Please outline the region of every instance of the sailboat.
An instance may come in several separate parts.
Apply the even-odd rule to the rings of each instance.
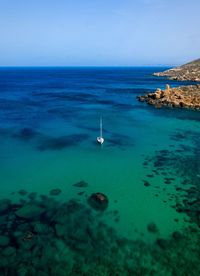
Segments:
[[[102,135],[102,117],[100,117],[100,135],[101,136],[97,137],[97,142],[101,144],[105,143],[104,142],[104,139]]]

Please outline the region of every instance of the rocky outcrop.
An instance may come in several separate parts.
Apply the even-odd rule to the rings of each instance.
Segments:
[[[197,85],[182,86],[180,87],[172,88],[171,89],[169,85],[166,85],[166,89],[164,90],[158,89],[153,93],[149,93],[143,96],[138,96],[139,101],[146,102],[149,104],[153,105],[158,108],[162,107],[163,106],[171,107],[188,108],[193,109],[200,110],[200,84]]]
[[[108,206],[108,200],[107,196],[102,193],[98,193],[100,192],[96,193],[93,193],[88,199],[88,204],[94,209],[98,211],[104,211]]]
[[[30,203],[30,204],[25,205],[17,210],[15,214],[19,217],[25,219],[29,219],[38,218],[43,212],[44,214],[44,209],[34,203]]]
[[[161,72],[154,73],[155,76],[164,76],[169,78],[169,79],[181,81],[195,81],[200,82],[200,59],[198,59],[196,60],[191,62],[184,65]]]

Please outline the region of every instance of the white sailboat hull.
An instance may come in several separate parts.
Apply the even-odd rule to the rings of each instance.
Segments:
[[[97,141],[98,143],[103,144],[104,140],[104,138],[102,137],[97,137]]]

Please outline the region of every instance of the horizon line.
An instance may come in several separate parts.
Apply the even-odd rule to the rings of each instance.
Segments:
[[[166,64],[160,65],[160,64],[158,65],[0,65],[0,68],[34,68],[32,67],[36,68],[40,67],[41,68],[77,68],[92,68],[90,67],[97,68],[111,68],[115,67],[119,68],[119,67],[123,68],[140,67],[174,67],[179,65],[172,65]]]

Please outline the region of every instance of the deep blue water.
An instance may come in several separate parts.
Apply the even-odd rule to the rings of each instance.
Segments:
[[[164,70],[165,68],[146,67],[142,68],[89,68],[0,68],[0,126],[4,127],[16,125],[25,127],[30,126],[38,127],[37,125],[51,118],[77,119],[89,111],[95,110],[100,113],[127,111],[136,108],[144,108],[144,106],[137,102],[136,96],[156,89],[157,87],[164,88],[166,83],[175,86],[186,84],[175,81],[170,81],[163,78],[159,78],[152,76],[152,72]]]

